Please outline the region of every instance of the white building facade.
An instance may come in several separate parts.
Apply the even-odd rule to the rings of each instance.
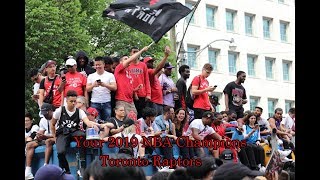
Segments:
[[[188,64],[191,68],[191,74],[186,85],[189,85],[194,76],[200,74],[202,68],[205,63],[211,63],[215,69],[208,78],[209,84],[218,86],[214,93],[219,97],[220,106],[218,108],[219,111],[225,110],[223,90],[227,83],[236,80],[236,74],[239,70],[246,72],[247,76],[246,80],[243,85],[246,90],[248,103],[244,105],[244,110],[253,110],[255,106],[259,106],[264,109],[262,117],[267,118],[273,115],[275,108],[279,107],[283,109],[285,115],[290,107],[295,107],[295,4],[294,0],[201,0],[191,19],[191,14],[177,23],[175,27],[175,38],[178,48],[190,18],[191,20],[181,45],[186,52],[180,53],[179,64]],[[176,0],[191,8],[198,2],[195,0]],[[231,38],[233,38],[237,48],[230,49],[229,47]],[[205,48],[207,44],[211,45]]]

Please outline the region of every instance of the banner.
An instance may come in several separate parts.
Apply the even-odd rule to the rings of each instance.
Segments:
[[[185,6],[180,3],[173,0],[118,0],[115,2],[110,4],[110,5],[107,9],[103,11],[103,17],[108,17],[122,22],[133,28],[142,32],[148,35],[157,43],[162,37],[166,33],[181,19],[188,15],[192,10]]]

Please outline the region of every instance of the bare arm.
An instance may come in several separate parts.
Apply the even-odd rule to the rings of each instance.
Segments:
[[[199,129],[193,128],[191,128],[192,132],[191,134],[194,139],[197,140],[203,140],[203,136],[202,138],[199,134]]]
[[[39,107],[41,107],[43,103],[44,97],[44,91],[45,93],[44,89],[39,89]]]
[[[270,118],[269,121],[269,122],[271,129],[275,129],[274,128],[278,131],[275,132],[280,135],[288,135],[288,133],[283,132],[279,130],[278,129],[275,124],[275,119],[274,118]]]
[[[89,105],[89,101],[88,103],[89,100],[89,97],[88,92],[86,88],[86,85],[84,85],[83,88],[84,96],[86,100],[86,104]],[[86,108],[87,108],[87,107],[86,106]]]
[[[55,126],[57,121],[57,119],[53,118],[51,120],[51,128],[50,126],[52,134],[55,139],[56,136],[56,130]]]
[[[123,62],[123,65],[125,68],[129,66],[130,63],[135,61],[142,53],[148,50],[148,46],[145,46],[145,47],[136,53],[131,56],[126,60]]]
[[[225,96],[225,107],[226,111],[229,111],[229,106],[228,108],[229,103],[228,105],[229,99],[228,94],[224,94]]]
[[[116,129],[111,129],[110,132],[112,135],[122,132],[124,130],[124,126],[123,125],[118,128]]]
[[[165,53],[164,51],[165,56],[164,57],[157,66],[154,71],[153,75],[156,75],[164,66],[168,57],[171,52],[170,48],[168,47],[170,46],[166,46],[165,49]]]
[[[116,82],[112,82],[108,84],[107,84],[103,82],[102,81],[101,86],[102,86],[107,88],[112,91],[116,91],[117,90],[117,86]]]

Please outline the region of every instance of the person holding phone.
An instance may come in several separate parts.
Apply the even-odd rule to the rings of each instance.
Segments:
[[[264,150],[262,146],[260,146],[260,141],[261,141],[259,124],[257,122],[257,118],[254,114],[250,112],[245,118],[244,121],[247,124],[243,125],[243,131],[244,139],[245,139],[247,143],[247,147],[245,148],[251,148],[254,155],[255,156],[248,156],[249,161],[252,169],[260,170],[261,168],[265,169],[264,165],[265,166],[264,162],[265,158]],[[251,153],[247,153],[247,155],[249,154]]]
[[[96,70],[96,72],[89,75],[87,79],[87,83],[86,87],[88,92],[92,92],[91,98],[91,102],[90,106],[94,108],[99,112],[98,119],[100,119],[104,121],[108,120],[111,116],[111,91],[116,91],[117,89],[117,85],[115,77],[112,73],[105,71],[104,66],[105,68],[105,63],[103,57],[99,56],[95,58],[94,63]]]

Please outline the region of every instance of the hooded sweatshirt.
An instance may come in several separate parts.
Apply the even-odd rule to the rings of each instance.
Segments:
[[[84,51],[78,51],[76,54],[75,59],[76,57],[77,67],[77,71],[80,72],[85,71],[88,77],[88,75],[94,73],[95,71],[95,69],[90,66],[89,63],[89,59],[87,55]],[[85,61],[85,62],[84,66],[81,66],[79,61],[79,57],[84,57]]]

